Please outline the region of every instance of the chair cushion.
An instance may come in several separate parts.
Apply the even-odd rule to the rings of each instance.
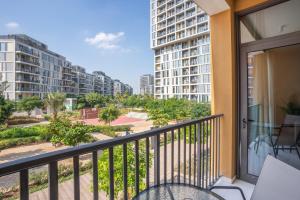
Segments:
[[[271,156],[267,156],[265,161],[260,175],[252,195],[251,200],[300,200],[300,171],[281,161]]]

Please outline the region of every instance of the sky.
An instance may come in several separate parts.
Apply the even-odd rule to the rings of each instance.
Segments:
[[[139,79],[140,75],[148,73],[153,73],[153,53],[150,47],[150,25],[149,0],[1,0],[1,7],[6,9],[1,9],[0,16],[0,34],[13,34],[19,33],[26,34],[35,39],[48,45],[49,50],[56,52],[64,56],[75,65],[79,65],[85,67],[89,73],[95,70],[100,70],[115,79],[118,79],[133,86],[135,94],[139,89]]]

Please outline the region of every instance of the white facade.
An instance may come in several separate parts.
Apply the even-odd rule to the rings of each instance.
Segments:
[[[140,94],[143,95],[148,95],[153,96],[154,94],[154,76],[151,74],[145,74],[140,77]]]
[[[155,98],[163,99],[175,97],[204,102],[210,101],[210,44],[209,21],[207,14],[202,11],[192,0],[150,0],[151,4],[151,46],[155,53],[154,58],[154,94]]]
[[[113,90],[114,96],[119,95],[117,94],[122,94],[122,95],[126,93],[126,94],[131,95],[133,94],[133,90],[131,86],[127,84],[122,83],[120,80],[116,79],[114,80],[113,81]]]
[[[46,45],[31,38],[25,35],[8,35],[6,36],[0,36],[0,82],[7,82],[7,88],[4,93],[5,97],[12,100],[17,100],[27,96],[36,95],[43,99],[48,92],[63,92],[71,95],[76,93],[76,89],[72,81],[71,66],[70,62],[65,59],[65,57],[50,51]]]
[[[54,92],[63,92],[69,97],[75,97],[80,94],[84,94],[92,92],[98,92],[101,94],[110,96],[114,94],[113,80],[102,72],[104,74],[103,78],[100,73],[89,74],[84,67],[73,65],[62,56],[49,50],[46,44],[44,44],[26,35],[19,34],[15,35],[4,35],[0,36],[0,82],[8,84],[4,94],[6,98],[12,100],[18,100],[24,97],[36,95],[43,99],[47,93]]]

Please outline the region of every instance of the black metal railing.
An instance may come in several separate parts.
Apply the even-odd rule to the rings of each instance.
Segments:
[[[36,167],[44,165],[48,165],[48,178],[49,200],[58,200],[59,183],[58,170],[58,161],[70,158],[74,159],[73,160],[74,192],[74,199],[80,200],[80,171],[79,156],[88,153],[92,153],[92,177],[93,199],[98,200],[99,196],[98,174],[99,150],[108,150],[109,176],[109,199],[116,199],[114,189],[115,185],[114,172],[114,148],[121,145],[123,152],[123,198],[128,200],[128,163],[127,159],[128,151],[127,145],[132,143],[134,148],[135,162],[135,183],[134,190],[136,195],[144,188],[140,188],[140,182],[143,181],[146,188],[155,185],[166,183],[182,183],[207,188],[213,185],[220,176],[220,138],[222,135],[220,131],[221,125],[222,115],[214,115],[205,118],[183,122],[139,133],[96,142],[26,158],[5,163],[0,165],[0,177],[19,172],[20,174],[20,200],[29,200],[29,170]],[[144,160],[146,169],[144,179],[140,178],[140,148],[145,148],[146,159]],[[152,167],[152,153],[154,158]],[[153,170],[154,173],[149,172]]]

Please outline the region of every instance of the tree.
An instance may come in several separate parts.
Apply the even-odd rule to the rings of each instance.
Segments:
[[[43,101],[37,96],[28,96],[30,97],[25,97],[19,101],[21,102],[18,103],[18,107],[19,109],[27,112],[27,113],[29,117],[31,113],[34,108],[42,108],[43,106]]]
[[[78,123],[76,123],[72,124],[71,120],[66,117],[59,116],[56,120],[51,120],[51,122],[48,126],[48,132],[52,134],[51,140],[51,143],[55,145],[60,144],[71,146],[75,146],[81,143],[85,143],[93,141],[94,139],[90,133],[89,134],[89,130],[85,125]]]
[[[61,111],[64,107],[64,102],[66,97],[65,94],[61,93],[49,93],[47,96],[46,100],[45,98],[45,104],[50,107],[50,108],[53,113],[53,119],[55,120],[57,119],[57,115],[59,111]]]
[[[157,128],[162,127],[168,125],[169,120],[170,122],[169,115],[162,110],[158,109],[153,109],[155,110],[150,110],[149,115],[149,119],[152,120],[153,120],[153,126]]]
[[[2,124],[6,123],[7,119],[12,115],[14,107],[13,103],[7,100],[5,100],[5,99],[1,94],[0,96],[0,124]]]
[[[94,92],[93,92],[86,94],[85,97],[86,102],[92,107],[98,106],[101,107],[104,105],[104,100],[103,96],[98,93]]]
[[[191,117],[192,119],[196,119],[202,117],[209,116],[211,113],[211,109],[210,104],[204,103],[195,103],[190,107],[192,107],[191,110]]]
[[[122,146],[117,146],[113,149],[114,171],[114,194],[117,198],[119,194],[123,189],[123,153]],[[109,154],[108,150],[104,150],[98,162],[98,176],[99,190],[104,191],[109,196],[109,182],[110,184],[109,175],[109,170],[107,170],[109,167]],[[132,143],[127,143],[127,173],[128,189],[128,193],[129,200],[133,195],[135,184],[135,168],[136,170],[135,161],[134,147]],[[140,180],[144,180],[146,177],[146,155],[145,146],[144,142],[139,142],[139,170]],[[139,184],[140,191],[141,190],[145,189],[145,185],[144,181],[140,181]],[[149,164],[151,168],[152,162],[152,154],[150,154],[149,159],[150,159]]]
[[[105,108],[100,112],[99,113],[99,117],[100,119],[105,121],[106,124],[107,122],[110,126],[111,121],[112,121],[118,118],[121,114],[120,110],[115,106],[116,105],[111,104],[109,106]]]

